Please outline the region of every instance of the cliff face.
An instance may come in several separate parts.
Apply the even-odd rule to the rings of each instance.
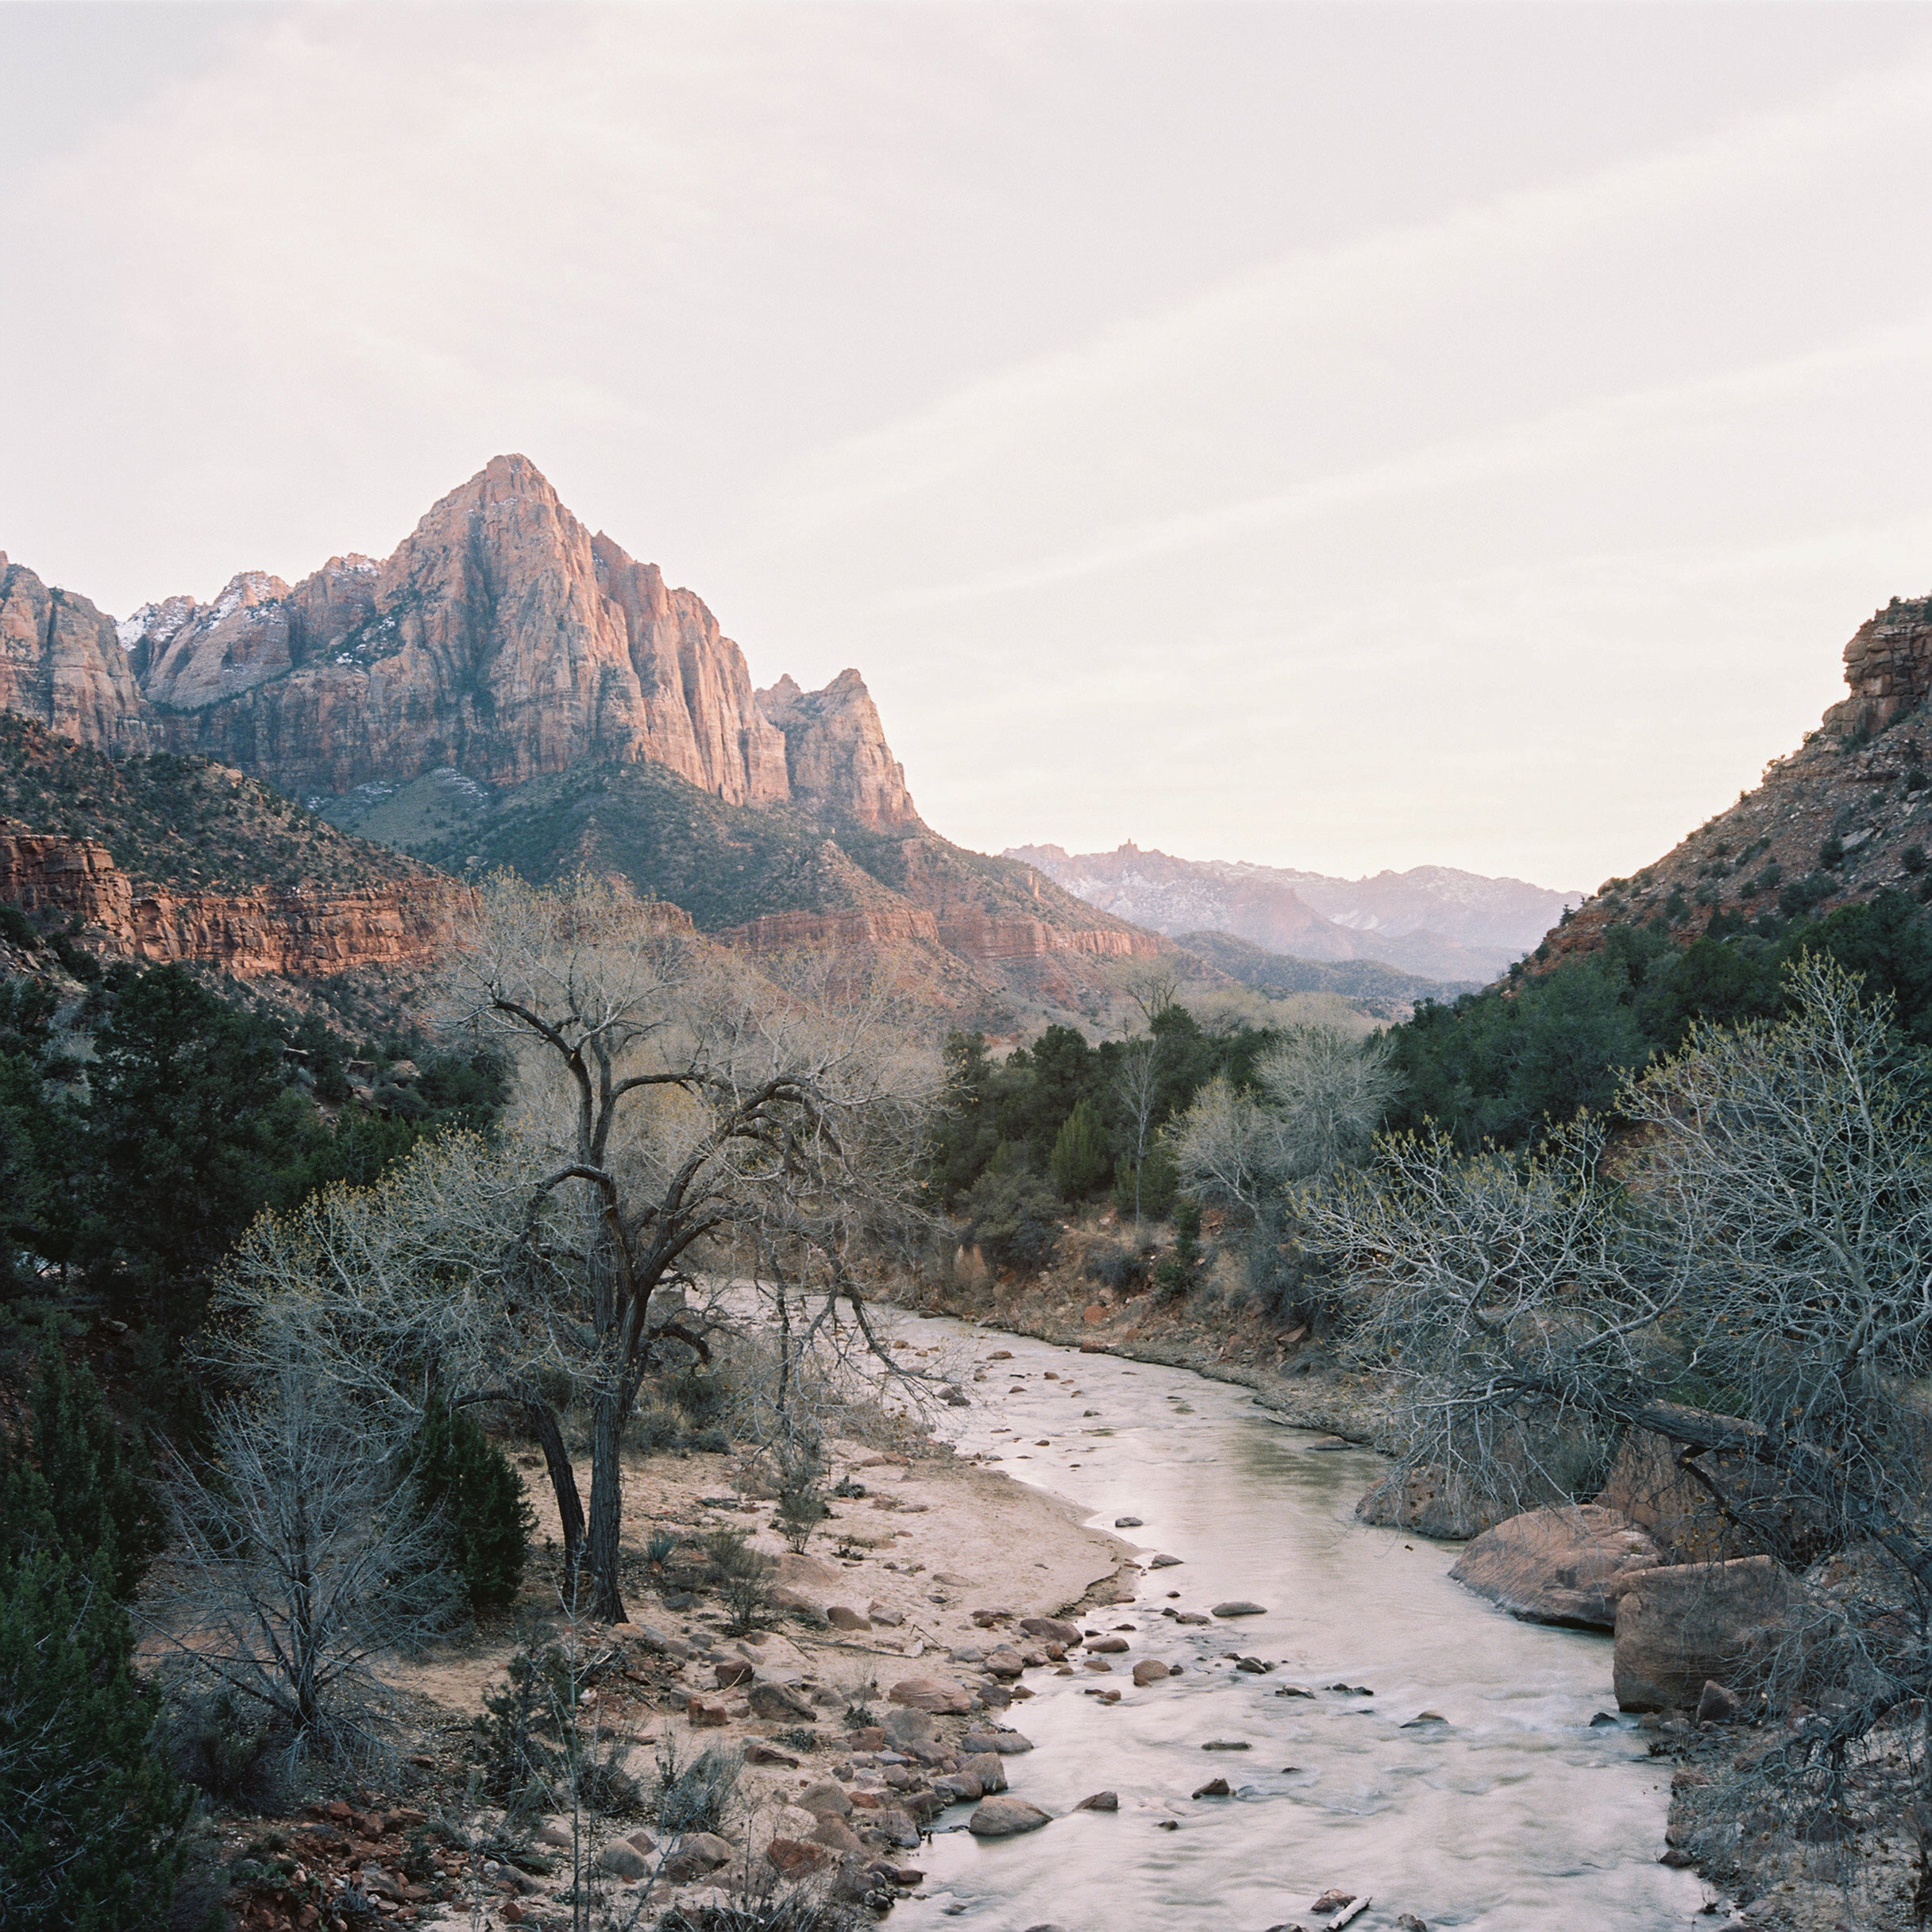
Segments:
[[[264,890],[238,894],[173,890],[133,879],[117,866],[105,846],[95,841],[37,832],[0,820],[0,900],[60,921],[78,920],[91,951],[147,964],[189,960],[245,978],[313,978],[364,970],[418,970],[432,963],[448,935],[453,882],[428,876],[353,890]]]
[[[1595,950],[1611,924],[1660,922],[1686,942],[1705,931],[1722,934],[1830,911],[1892,885],[1932,900],[1927,850],[1932,849],[1932,723],[1925,708],[1932,692],[1932,598],[1893,602],[1856,631],[1843,651],[1849,697],[1831,708],[1798,750],[1770,764],[1760,785],[1631,877],[1611,879],[1548,936],[1536,957],[1541,964]]]
[[[821,692],[805,693],[788,674],[755,696],[759,711],[781,733],[790,796],[802,806],[878,831],[920,824],[905,783],[903,769],[889,751],[878,712],[858,671],[848,668]]]
[[[84,598],[47,587],[32,571],[11,563],[0,551],[0,710],[28,718],[68,737],[124,753],[152,749],[160,736],[112,623]]]

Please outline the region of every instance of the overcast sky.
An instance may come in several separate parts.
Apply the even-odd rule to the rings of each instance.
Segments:
[[[294,580],[336,551],[388,552],[431,502],[502,449],[527,452],[580,515],[707,599],[762,683],[862,670],[927,820],[968,845],[1143,846],[1352,873],[1433,862],[1586,888],[1658,854],[1791,747],[1840,690],[1842,642],[1879,604],[1932,588],[1932,10],[1900,5],[769,6],[681,8],[0,6],[0,550],[114,611],[261,566]]]

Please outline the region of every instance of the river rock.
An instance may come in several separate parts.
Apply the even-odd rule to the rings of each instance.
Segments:
[[[932,1791],[946,1803],[975,1801],[986,1794],[977,1775],[962,1768],[958,1772],[941,1775],[933,1779]]]
[[[862,1853],[864,1847],[856,1835],[841,1818],[828,1815],[822,1818],[811,1835],[812,1840],[840,1856]]]
[[[1619,1708],[1641,1711],[1691,1708],[1697,1704],[1707,1679],[1730,1684],[1749,1679],[1766,1665],[1778,1645],[1791,1634],[1799,1592],[1787,1575],[1768,1556],[1760,1556],[1711,1564],[1668,1566],[1645,1571],[1620,1598],[1616,1618],[1614,1682]]]
[[[828,1780],[813,1782],[790,1802],[800,1809],[820,1818],[830,1815],[844,1818],[850,1816],[853,1807],[850,1795],[835,1782]]]
[[[1129,1515],[1116,1517],[1114,1521],[1114,1528],[1123,1529],[1143,1526],[1143,1520],[1135,1516]]]
[[[850,1631],[862,1631],[870,1628],[870,1618],[854,1607],[849,1605],[834,1603],[826,1605],[826,1616],[831,1628]]]
[[[1007,1645],[1001,1645],[987,1653],[982,1662],[982,1668],[993,1676],[1004,1678],[1017,1678],[1026,1667],[1024,1660],[1018,1652]]]
[[[1192,1796],[1196,1799],[1209,1797],[1226,1797],[1232,1795],[1228,1781],[1225,1777],[1217,1777],[1194,1791]]]
[[[908,1706],[887,1710],[881,1727],[891,1743],[902,1748],[908,1745],[934,1743],[938,1735],[938,1728],[930,1712]]]
[[[1184,1560],[1167,1554],[1156,1554],[1150,1559],[1148,1565],[1149,1569],[1155,1569],[1179,1566]]]
[[[1396,1470],[1370,1487],[1358,1502],[1355,1515],[1363,1523],[1399,1529],[1432,1539],[1463,1540],[1475,1537],[1501,1520],[1506,1510],[1473,1495],[1462,1483],[1440,1467],[1427,1466],[1411,1471]]]
[[[1008,1787],[1002,1758],[992,1752],[962,1753],[960,1765],[961,1774],[970,1774],[979,1782],[981,1795],[992,1795],[1005,1791]]]
[[[1130,1648],[1125,1639],[1117,1636],[1109,1636],[1089,1640],[1086,1647],[1089,1655],[1099,1654],[1111,1655],[1124,1653]]]
[[[1023,1754],[1034,1749],[1032,1741],[1013,1730],[969,1731],[963,1738],[960,1747],[962,1756],[991,1753],[1001,1756]]]
[[[969,1820],[968,1830],[977,1838],[1001,1838],[1020,1834],[1040,1829],[1051,1821],[1049,1814],[1024,1800],[1010,1796],[997,1796],[982,1799]]]
[[[889,1695],[893,1703],[939,1714],[966,1714],[973,1709],[973,1697],[962,1686],[951,1679],[924,1676],[904,1678],[893,1684]]]
[[[1450,1577],[1520,1618],[1566,1627],[1613,1629],[1618,1602],[1638,1575],[1660,1566],[1662,1557],[1651,1536],[1629,1519],[1597,1504],[1564,1508],[1544,1507],[1507,1518],[1474,1540],[1450,1570]]]
[[[1055,1642],[1068,1647],[1078,1645],[1082,1640],[1082,1633],[1077,1625],[1065,1620],[1048,1617],[1028,1617],[1020,1619],[1020,1627],[1024,1632],[1047,1641]]]
[[[1093,1794],[1079,1802],[1074,1809],[1101,1812],[1118,1812],[1119,1801],[1116,1793],[1110,1790],[1105,1790]]]
[[[875,1812],[864,1822],[862,1829],[864,1837],[877,1838],[900,1849],[916,1849],[921,1841],[918,1825],[905,1811],[895,1807],[886,1807]]]
[[[774,1837],[765,1845],[763,1857],[781,1878],[801,1877],[831,1863],[834,1854],[826,1847],[785,1837]]]
[[[728,1863],[733,1855],[731,1843],[715,1834],[699,1832],[687,1835],[663,1864],[663,1876],[672,1884],[684,1884],[692,1878],[705,1876]]]
[[[1163,1661],[1153,1659],[1146,1659],[1136,1663],[1132,1670],[1133,1681],[1137,1687],[1143,1687],[1165,1679],[1170,1673],[1168,1666]]]
[[[1267,1614],[1266,1607],[1250,1601],[1236,1599],[1225,1602],[1212,1606],[1211,1615],[1223,1619]]]

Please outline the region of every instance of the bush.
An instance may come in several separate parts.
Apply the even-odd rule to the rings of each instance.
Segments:
[[[608,1814],[636,1812],[641,1793],[618,1761],[623,1746],[614,1741],[600,1754],[577,1726],[579,1699],[592,1678],[580,1655],[576,1656],[533,1624],[509,1661],[506,1683],[484,1696],[484,1711],[472,1727],[485,1789],[503,1803],[511,1817],[526,1819],[545,1812],[582,1809]]]
[[[651,1807],[661,1830],[671,1835],[708,1832],[723,1835],[736,1805],[736,1790],[744,1766],[742,1754],[735,1750],[710,1746],[685,1767],[678,1764],[674,1735],[667,1735],[660,1749]]]
[[[210,1691],[187,1690],[172,1700],[158,1736],[161,1750],[174,1775],[228,1807],[270,1813],[280,1809],[285,1796],[279,1767],[287,1760],[289,1740],[271,1713],[224,1686]]]
[[[13,1932],[140,1932],[166,1926],[183,1863],[191,1797],[164,1768],[152,1747],[159,1696],[131,1670],[133,1636],[128,1614],[112,1595],[110,1567],[104,1558],[77,1575],[56,1550],[10,1550],[0,1563],[0,1922]]]
[[[1178,1169],[1163,1147],[1156,1146],[1140,1167],[1124,1158],[1117,1163],[1113,1194],[1117,1209],[1124,1215],[1139,1212],[1143,1217],[1157,1221],[1164,1217],[1172,1207],[1179,1184]]]
[[[1144,1281],[1147,1275],[1147,1259],[1144,1255],[1111,1242],[1096,1244],[1086,1254],[1082,1271],[1086,1278],[1100,1282],[1116,1293],[1130,1291]]]
[[[503,1606],[514,1600],[523,1579],[528,1544],[537,1522],[516,1471],[468,1413],[433,1397],[425,1411],[413,1452],[413,1471],[424,1506],[440,1520],[452,1569],[461,1574],[472,1611]]]
[[[974,1185],[967,1197],[969,1216],[964,1240],[978,1247],[991,1265],[1001,1270],[1037,1271],[1051,1261],[1059,1240],[1058,1201],[1051,1190],[1035,1175],[1011,1168],[988,1170]]]
[[[775,1567],[769,1558],[749,1544],[742,1529],[723,1528],[711,1532],[704,1540],[704,1550],[714,1584],[740,1633],[766,1627],[777,1621],[772,1596]]]

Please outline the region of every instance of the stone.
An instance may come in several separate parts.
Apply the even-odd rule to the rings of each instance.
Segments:
[[[907,1811],[899,1807],[882,1807],[866,1821],[861,1832],[862,1839],[873,1840],[904,1849],[916,1849],[920,1841],[920,1827]]]
[[[1116,1635],[1088,1640],[1086,1647],[1089,1655],[1113,1655],[1124,1653],[1130,1648],[1124,1638]]]
[[[1290,1684],[1278,1687],[1273,1695],[1280,1698],[1313,1698],[1316,1694],[1312,1689],[1296,1684]]]
[[[1236,1660],[1235,1668],[1242,1673],[1258,1675],[1271,1673],[1276,1666],[1274,1663],[1249,1656],[1244,1656]]]
[[[618,1879],[634,1881],[647,1876],[650,1868],[647,1858],[634,1846],[621,1840],[602,1847],[597,1854],[596,1862],[600,1869]]]
[[[974,1837],[997,1838],[1017,1835],[1039,1829],[1052,1821],[1047,1812],[1024,1800],[1010,1796],[992,1796],[981,1800],[968,1822],[968,1830]]]
[[[833,1853],[827,1848],[806,1841],[776,1836],[767,1842],[763,1855],[765,1860],[782,1878],[800,1877],[831,1863]]]
[[[1149,1560],[1148,1568],[1155,1569],[1179,1566],[1184,1560],[1169,1554],[1156,1554]]]
[[[1117,1793],[1110,1790],[1104,1790],[1093,1794],[1080,1801],[1074,1808],[1078,1811],[1103,1812],[1117,1812],[1120,1807]]]
[[[1114,1521],[1114,1528],[1123,1529],[1143,1526],[1143,1519],[1130,1515],[1116,1517]]]
[[[1078,1625],[1065,1620],[1047,1617],[1028,1617],[1020,1619],[1020,1629],[1032,1636],[1070,1648],[1082,1643],[1083,1635]]]
[[[1399,1915],[1395,1922],[1396,1932],[1430,1932],[1426,1922],[1412,1913],[1405,1912]]]
[[[1217,1739],[1204,1742],[1201,1748],[1205,1751],[1222,1752],[1229,1751],[1245,1751],[1251,1748],[1248,1741]]]
[[[842,1604],[827,1604],[825,1608],[827,1622],[832,1628],[852,1631],[865,1630],[871,1627],[871,1621],[866,1615],[852,1606]]]
[[[1165,1679],[1170,1673],[1168,1666],[1163,1661],[1153,1659],[1145,1659],[1136,1663],[1132,1670],[1132,1680],[1137,1687],[1144,1687]]]
[[[842,1818],[831,1814],[821,1818],[811,1834],[812,1841],[841,1856],[862,1853],[864,1848],[859,1839]]]
[[[730,1687],[749,1682],[755,1675],[755,1666],[745,1658],[726,1658],[717,1662],[714,1668],[717,1683],[719,1688]]]
[[[890,1628],[898,1628],[904,1625],[905,1618],[903,1611],[875,1601],[868,1606],[868,1618],[873,1624]]]
[[[934,1779],[932,1789],[946,1803],[975,1801],[986,1794],[977,1775],[969,1771],[962,1770],[957,1772],[942,1775]]]
[[[760,1680],[752,1685],[747,1696],[752,1714],[769,1722],[816,1723],[818,1714],[808,1699],[789,1686],[767,1680]]]
[[[889,1741],[902,1749],[910,1745],[931,1745],[938,1737],[938,1728],[932,1715],[924,1710],[910,1706],[903,1706],[886,1711],[881,1730]]]
[[[974,1701],[970,1694],[954,1680],[929,1676],[912,1676],[897,1680],[888,1692],[891,1703],[939,1714],[966,1714],[973,1709]]]
[[[1645,1571],[1619,1600],[1615,1628],[1614,1684],[1620,1710],[1650,1711],[1695,1708],[1707,1679],[1729,1685],[1747,1681],[1764,1668],[1791,1628],[1797,1598],[1796,1587],[1771,1557],[1760,1556],[1705,1564],[1668,1566]]]
[[[1211,1614],[1216,1618],[1227,1619],[1267,1614],[1264,1606],[1250,1601],[1236,1599],[1222,1602],[1212,1606]]]
[[[696,1877],[708,1876],[731,1861],[734,1850],[729,1841],[715,1834],[699,1832],[686,1835],[663,1862],[663,1876],[672,1884],[684,1884]]]
[[[969,1731],[962,1741],[961,1751],[966,1756],[990,1752],[1001,1757],[1023,1754],[1034,1749],[1032,1741],[1014,1730]]]
[[[1637,1576],[1662,1563],[1657,1545],[1646,1532],[1613,1510],[1595,1505],[1541,1508],[1507,1518],[1472,1541],[1448,1571],[1452,1579],[1519,1618],[1571,1628],[1613,1629],[1619,1598]]]
[[[746,1757],[748,1763],[796,1768],[799,1762],[798,1759],[760,1740],[753,1739],[746,1743]]]
[[[1727,1723],[1736,1716],[1740,1708],[1740,1699],[1725,1686],[1712,1680],[1706,1680],[1699,1699],[1695,1716],[1699,1725]]]
[[[1196,1799],[1210,1797],[1226,1797],[1233,1795],[1227,1778],[1217,1776],[1194,1791],[1192,1796]]]
[[[688,1722],[696,1728],[722,1727],[728,1722],[728,1712],[724,1706],[708,1702],[699,1695],[692,1695],[687,1699],[686,1715]]]
[[[828,1815],[846,1818],[850,1816],[853,1807],[851,1798],[840,1785],[832,1780],[819,1780],[812,1783],[789,1802],[819,1819]]]
[[[1008,1785],[1002,1758],[995,1753],[962,1753],[958,1769],[962,1774],[970,1774],[978,1780],[983,1795],[1006,1791]]]
[[[1357,1895],[1331,1887],[1314,1901],[1310,1909],[1315,1913],[1324,1915],[1337,1911],[1353,1903]]]

